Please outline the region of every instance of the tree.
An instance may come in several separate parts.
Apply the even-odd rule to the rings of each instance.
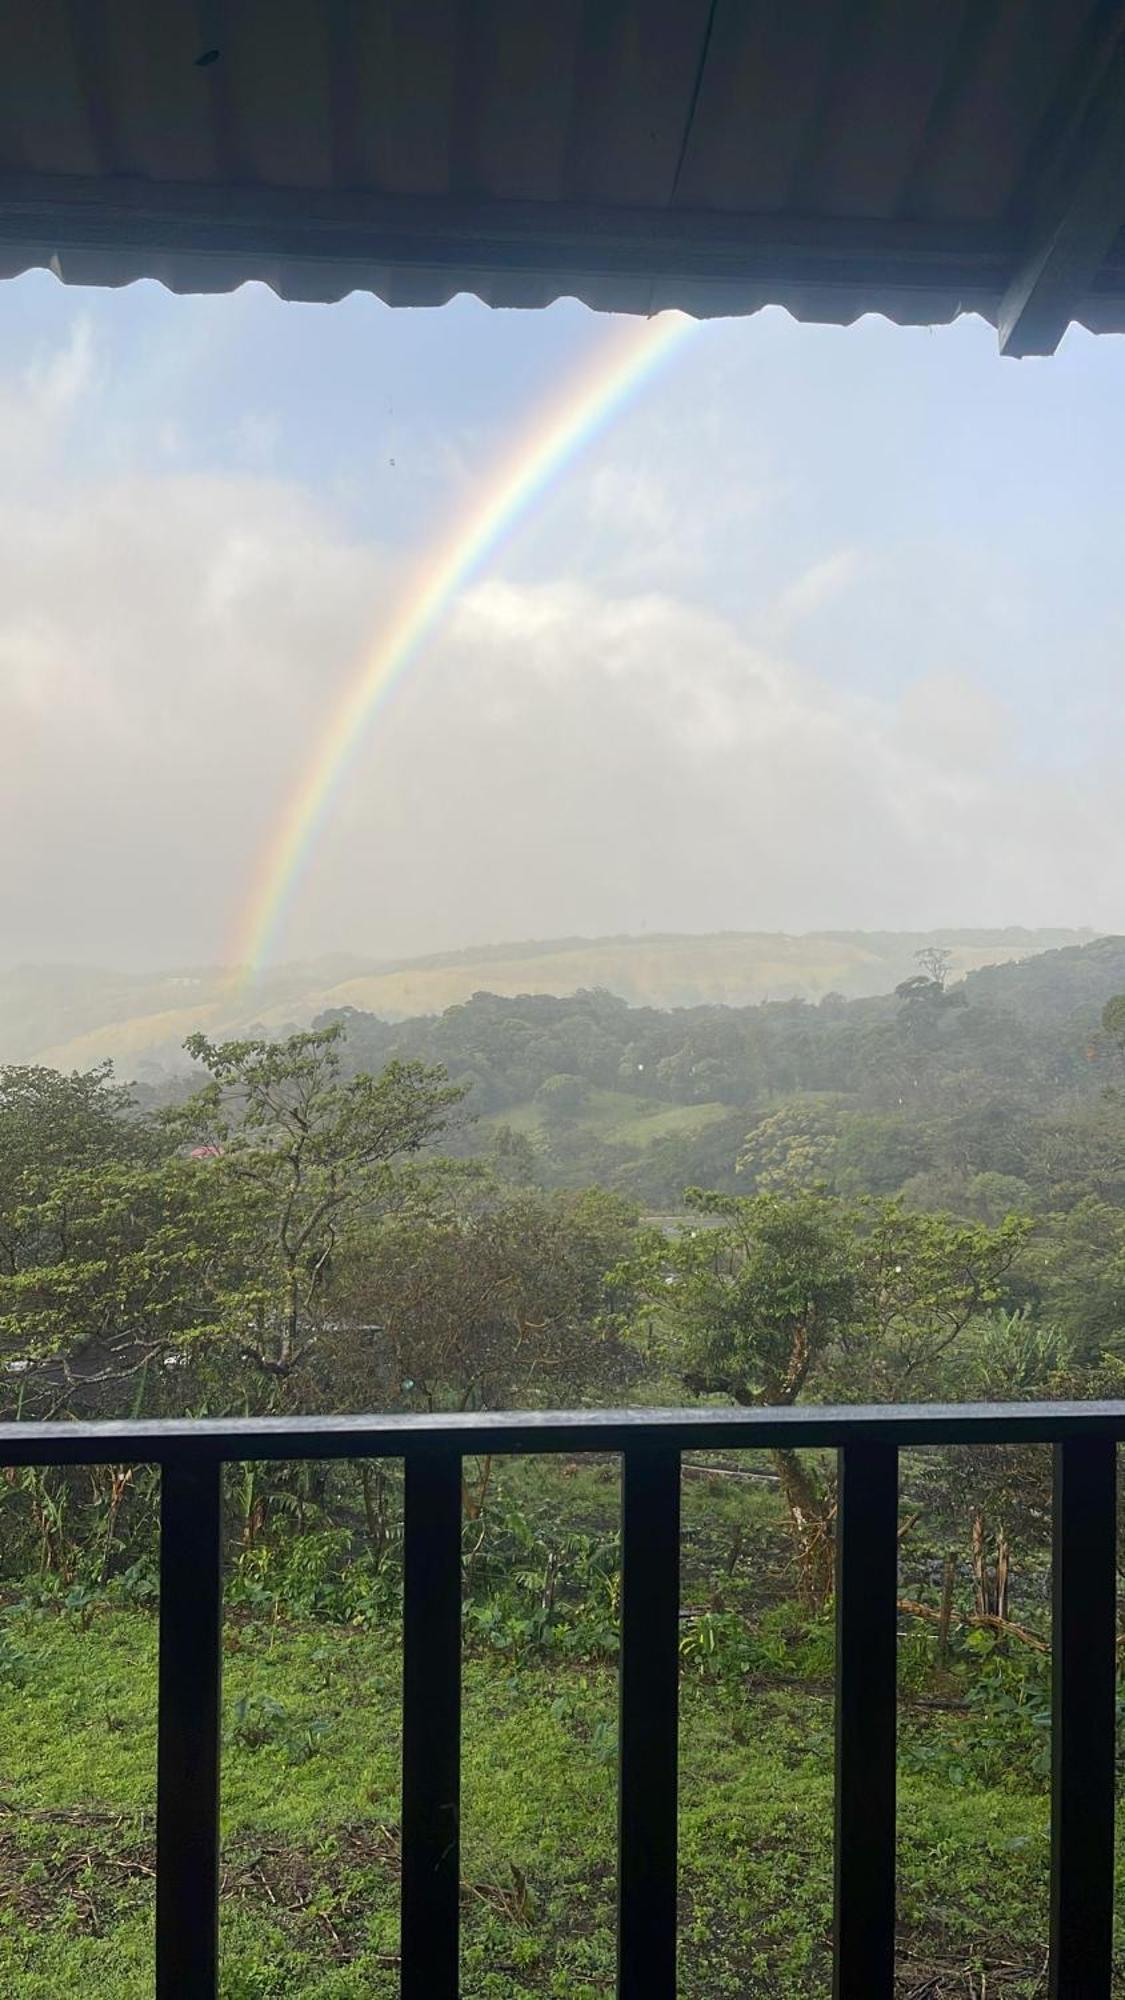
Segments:
[[[501,1121],[492,1128],[487,1157],[490,1170],[500,1182],[511,1185],[530,1186],[536,1183],[539,1164],[535,1146],[527,1133]]]
[[[851,1111],[840,1119],[833,1166],[835,1184],[842,1195],[890,1195],[898,1193],[909,1178],[928,1167],[932,1153],[932,1137],[918,1117],[901,1112],[877,1113]]]
[[[719,1224],[655,1246],[657,1284],[670,1277],[668,1293],[682,1340],[684,1381],[696,1391],[727,1394],[740,1405],[791,1404],[799,1397],[826,1354],[855,1316],[857,1272],[853,1241],[841,1222],[839,1204],[819,1195],[802,1193],[787,1197],[769,1193],[747,1198],[690,1190],[687,1197],[690,1208]]]
[[[723,1394],[742,1406],[794,1404],[856,1319],[859,1274],[855,1245],[837,1204],[817,1194],[800,1193],[787,1198],[771,1193],[745,1198],[691,1190],[687,1198],[692,1208],[714,1224],[672,1242],[650,1238],[642,1281],[651,1306],[669,1317],[677,1337],[679,1369],[686,1387],[696,1393]],[[809,1597],[820,1601],[831,1591],[834,1561],[831,1537],[832,1501],[809,1464],[794,1450],[776,1450],[773,1456],[796,1542],[803,1586]]]
[[[735,1197],[693,1191],[687,1197],[693,1208],[715,1225],[673,1242],[649,1238],[642,1280],[646,1297],[671,1326],[684,1385],[697,1393],[724,1394],[740,1405],[790,1405],[814,1389],[838,1400],[892,1400],[928,1394],[972,1319],[1002,1301],[1004,1279],[1027,1235],[1028,1224],[1013,1216],[995,1229],[906,1211],[894,1200],[850,1205],[816,1193]],[[791,1520],[805,1592],[819,1602],[832,1590],[834,1490],[799,1453],[779,1449],[773,1455]]]
[[[122,1414],[122,1403],[136,1414],[143,1405],[155,1413],[183,1407],[217,1343],[244,1319],[248,1247],[240,1205],[222,1197],[230,1193],[200,1162],[175,1157],[151,1163],[108,1159],[60,1169],[34,1208],[39,1255],[0,1279],[0,1350],[12,1402],[39,1415]]]
[[[934,943],[925,946],[915,952],[914,957],[922,972],[940,990],[944,991],[952,963],[952,953],[950,949]]]
[[[581,1078],[570,1073],[556,1073],[546,1077],[536,1090],[535,1100],[548,1118],[576,1116],[581,1110],[588,1096],[587,1087]]]
[[[1121,1060],[1125,1062],[1125,994],[1118,994],[1106,1002],[1101,1015],[1101,1023],[1102,1031]]]
[[[747,1177],[758,1191],[790,1192],[827,1186],[831,1181],[843,1100],[838,1095],[808,1095],[793,1099],[760,1120],[749,1131],[737,1160],[737,1172]]]
[[[968,1521],[975,1617],[1007,1626],[1011,1613],[1010,1595],[1016,1547],[1049,1544],[1052,1482],[1050,1448],[1036,1445],[959,1445],[927,1454],[918,1489],[932,1518],[948,1521],[962,1530]],[[1013,1401],[1075,1394],[1070,1346],[1060,1328],[1025,1309],[989,1312],[979,1321],[971,1347],[964,1353],[958,1381],[959,1392],[976,1401]]]
[[[916,1032],[924,1026],[933,1027],[951,1009],[961,1009],[967,1006],[967,996],[961,985],[950,991],[947,986],[953,954],[945,947],[930,945],[922,948],[913,955],[921,969],[918,973],[899,983],[894,990],[895,996],[904,1006],[906,1020]]]
[[[1092,1198],[1119,1209],[1125,1206],[1125,1123],[1122,1116],[1122,1100],[1114,1093],[1103,1093],[1099,1098],[1068,1115],[1064,1113],[1032,1122],[1023,1137],[1027,1164],[1023,1170],[1040,1204],[1056,1212],[1069,1210]]]
[[[260,1369],[277,1378],[287,1378],[310,1354],[321,1325],[332,1258],[349,1226],[404,1197],[404,1164],[443,1129],[450,1109],[462,1095],[440,1069],[415,1062],[391,1062],[378,1077],[365,1072],[342,1079],[340,1052],[343,1024],[335,1021],[324,1028],[299,1032],[277,1042],[252,1039],[213,1044],[203,1034],[192,1035],[184,1046],[209,1072],[209,1082],[169,1116],[169,1125],[183,1141],[210,1156],[210,1171],[243,1194],[246,1223],[254,1242],[251,1266],[255,1287],[252,1324],[247,1325],[242,1353]]]
[[[918,1401],[949,1391],[949,1369],[965,1331],[974,1320],[1006,1303],[1005,1282],[1032,1229],[1028,1219],[1010,1214],[996,1227],[904,1208],[897,1200],[862,1203],[852,1214],[860,1272],[857,1319],[859,1352],[848,1352],[845,1378],[836,1388],[845,1395],[852,1394],[857,1373],[862,1394],[875,1400]]]
[[[1041,1287],[1045,1310],[1062,1330],[1078,1363],[1085,1367],[1098,1367],[1109,1354],[1125,1350],[1125,1215],[1117,1204],[1090,1196],[1076,1203],[1068,1212],[1051,1218],[1051,1226],[1037,1246],[1032,1270]]]
[[[636,1214],[628,1202],[600,1191],[547,1195],[528,1190],[502,1190],[458,1213],[388,1217],[348,1254],[339,1292],[347,1302],[350,1361],[342,1364],[356,1400],[366,1404],[489,1409],[514,1398],[548,1401],[603,1394],[629,1373],[630,1352],[617,1336],[616,1322],[624,1297],[609,1275],[629,1250]],[[335,1351],[343,1356],[345,1342],[338,1336]]]
[[[107,1062],[87,1072],[62,1073],[40,1066],[7,1066],[0,1068],[0,1272],[10,1275],[65,1243],[65,1211],[57,1202],[49,1219],[44,1206],[62,1173],[110,1162],[122,1163],[155,1157],[162,1148],[153,1126],[136,1115],[130,1091],[115,1084],[112,1065]]]

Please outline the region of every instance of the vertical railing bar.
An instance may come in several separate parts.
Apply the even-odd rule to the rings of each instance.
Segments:
[[[156,2000],[213,2000],[218,1990],[219,1799],[222,1587],[221,1568],[221,1464],[200,1462],[188,1466],[171,1458],[163,1467],[161,1491],[157,1797],[156,1922]]]
[[[676,1985],[680,1452],[658,1443],[640,1443],[624,1453],[622,1480],[622,1568],[619,1756],[618,1943],[617,2000],[674,2000]]]
[[[891,2000],[894,1985],[895,1925],[897,1558],[898,1465],[895,1445],[869,1442],[846,1445],[839,1453],[836,1592],[837,1618],[836,1696],[834,2000]]]
[[[1114,1859],[1116,1568],[1116,1445],[1112,1439],[1078,1436],[1054,1446],[1054,1477],[1051,1870],[1049,2000],[1109,2000],[1112,1975]]]
[[[462,1465],[458,1451],[429,1448],[406,1458],[404,1581],[404,1683],[402,1796],[401,2000],[457,2000],[459,1981],[461,1617]]]

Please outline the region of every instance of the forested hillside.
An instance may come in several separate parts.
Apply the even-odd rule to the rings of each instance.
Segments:
[[[991,1217],[1009,1207],[1068,1208],[1085,1194],[1116,1199],[1125,1189],[1115,1097],[1121,1054],[1101,1026],[1102,1008],[1125,984],[1125,938],[1107,938],[971,973],[952,984],[941,948],[931,948],[896,993],[861,1000],[775,1001],[749,1007],[633,1008],[607,992],[508,999],[482,992],[439,1017],[392,1023],[349,1009],[324,1016],[346,1027],[345,1062],[359,1070],[406,1058],[442,1064],[465,1091],[469,1123],[453,1140],[457,1150],[483,1154],[507,1176],[551,1187],[600,1181],[655,1207],[674,1206],[689,1184],[745,1191],[776,1184],[823,1185],[844,1194],[901,1192],[912,1205]]]

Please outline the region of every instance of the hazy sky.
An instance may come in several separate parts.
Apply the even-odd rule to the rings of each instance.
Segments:
[[[776,312],[698,328],[622,418],[570,467],[459,603],[369,734],[275,947],[284,958],[341,949],[382,956],[531,936],[627,931],[1069,923],[1125,931],[1125,342],[1072,331],[1053,362],[1001,362],[983,323],[912,333],[871,318],[848,330],[804,328]],[[393,312],[364,297],[330,308],[283,305],[258,286],[221,299],[174,299],[152,284],[116,293],[67,291],[43,274],[0,286],[0,957],[151,965],[222,960],[324,713],[357,668],[414,564],[568,374],[612,335],[609,324],[574,304],[517,315],[462,300],[438,312]]]

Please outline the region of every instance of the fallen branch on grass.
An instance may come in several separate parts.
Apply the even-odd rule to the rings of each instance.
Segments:
[[[949,1621],[959,1627],[991,1630],[999,1636],[1013,1638],[1037,1652],[1045,1654],[1049,1651],[1049,1643],[1039,1635],[1019,1625],[992,1614],[968,1614],[955,1612],[949,1613]],[[914,1600],[899,1598],[896,1605],[900,1614],[918,1617],[928,1622],[939,1625],[943,1623],[944,1611]]]
[[[758,1482],[779,1485],[778,1473],[751,1468],[741,1468],[695,1463],[685,1460],[682,1465],[682,1474],[684,1478],[733,1480],[737,1482]]]

